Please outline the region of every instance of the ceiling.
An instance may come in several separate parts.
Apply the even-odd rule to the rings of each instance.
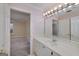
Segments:
[[[11,20],[14,21],[19,21],[23,22],[30,19],[30,14],[21,12],[16,10],[11,10]]]
[[[31,3],[29,4],[41,10],[46,11],[51,9],[55,9],[53,8],[56,7],[61,4],[64,4],[62,3]]]

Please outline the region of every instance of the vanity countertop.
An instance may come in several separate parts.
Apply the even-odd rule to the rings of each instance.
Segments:
[[[54,42],[53,43],[52,39],[43,37],[33,37],[36,38],[34,39],[38,41],[53,51],[57,53],[62,56],[79,56],[79,42],[71,41],[65,38],[55,37],[54,38],[58,41]]]

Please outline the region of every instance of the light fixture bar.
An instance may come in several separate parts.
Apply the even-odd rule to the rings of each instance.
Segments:
[[[65,8],[70,8],[75,5],[78,5],[79,3],[64,3],[64,5],[60,5],[62,4],[58,5],[58,7],[55,7],[55,8],[48,11],[44,13],[43,12],[43,16],[46,16],[47,17],[51,15],[57,14],[58,12],[65,11],[67,9]]]

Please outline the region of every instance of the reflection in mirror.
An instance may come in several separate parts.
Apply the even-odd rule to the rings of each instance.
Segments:
[[[59,20],[58,27],[58,34],[60,37],[64,37],[68,38],[70,33],[69,30],[69,19],[62,19],[64,20]]]
[[[79,16],[78,16],[71,18],[71,40],[78,41],[79,41]]]
[[[45,19],[45,37],[50,38],[52,38],[52,17],[50,18]]]
[[[53,37],[59,38],[65,38],[70,39],[70,29],[69,22],[70,24],[69,19],[62,19],[60,20],[53,20],[53,22],[51,23],[53,23],[52,27],[53,33]],[[54,38],[54,39],[55,39],[56,38]]]
[[[52,28],[53,30],[53,36],[57,36],[58,34],[58,29],[57,28],[58,24],[58,20],[53,20]]]

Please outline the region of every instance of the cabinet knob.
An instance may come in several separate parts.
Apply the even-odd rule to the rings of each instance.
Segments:
[[[52,50],[51,55],[53,55],[53,51]]]

